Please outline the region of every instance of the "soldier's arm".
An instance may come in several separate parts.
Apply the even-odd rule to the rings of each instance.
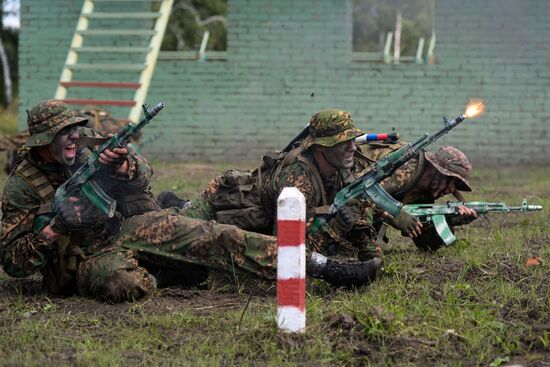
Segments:
[[[113,150],[107,150],[100,155],[100,162],[104,164],[111,172],[110,177],[115,180],[124,182],[126,184],[138,189],[145,189],[149,187],[151,177],[153,173],[152,169],[145,158],[142,156],[132,152],[128,152],[127,148],[118,148]]]
[[[0,258],[4,271],[11,276],[18,277],[25,277],[39,270],[45,265],[52,241],[42,234],[35,234],[33,230],[35,215],[40,205],[40,201],[34,192],[23,180],[16,176],[11,176],[8,180],[4,191],[2,203],[2,217],[0,239]]]
[[[296,187],[305,196],[306,202],[306,212],[308,223],[307,228],[309,229],[314,217],[315,209],[322,205],[320,193],[316,193],[317,189],[314,183],[314,178],[309,176],[304,168],[298,164],[291,164],[282,169],[276,179],[277,195],[273,197],[276,199],[284,187]],[[346,247],[352,247],[352,244],[345,240],[346,228],[343,227],[338,218],[333,217],[326,223],[313,235],[307,230],[306,235],[306,245],[309,250],[317,252],[325,252],[327,247],[332,244],[342,245]],[[277,208],[275,203],[274,208]]]

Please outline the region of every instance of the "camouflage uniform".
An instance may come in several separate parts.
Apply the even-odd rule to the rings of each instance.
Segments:
[[[310,133],[299,146],[287,154],[280,156],[274,166],[265,172],[257,170],[250,174],[257,180],[251,184],[256,187],[249,191],[259,191],[259,208],[249,205],[243,208],[235,209],[235,215],[242,215],[246,211],[250,211],[249,217],[265,217],[266,227],[251,229],[267,233],[276,233],[276,205],[278,196],[284,187],[295,186],[305,195],[308,223],[311,224],[317,208],[326,206],[332,202],[337,192],[357,178],[350,169],[338,169],[335,175],[329,178],[322,175],[310,147],[315,144],[329,147],[352,139],[363,134],[362,130],[355,127],[348,112],[336,110],[324,110],[314,115],[309,122]],[[358,199],[348,206],[356,219],[351,229],[343,227],[337,218],[332,218],[315,234],[307,232],[306,243],[308,250],[331,255],[357,256],[362,260],[381,256],[380,249],[373,244],[372,209],[365,200]],[[220,188],[227,184],[228,172],[223,176],[218,176],[210,181],[202,196],[192,201],[190,206],[185,209],[185,215],[203,219],[215,219],[222,222],[226,220],[212,204],[220,194]],[[228,216],[227,220],[235,220],[234,216]],[[244,175],[234,175],[242,180]],[[243,195],[242,190],[237,196]]]
[[[79,116],[87,119],[84,126],[90,128],[80,135],[92,134],[95,138],[96,133],[102,136],[108,136],[108,134],[115,134],[128,123],[128,120],[122,119],[116,119],[109,115],[106,111],[95,108],[88,108],[78,111]],[[0,151],[6,151],[6,163],[4,170],[8,175],[13,170],[18,162],[18,156],[25,154],[28,148],[22,148],[30,137],[29,131],[25,130],[12,136],[0,136]],[[131,145],[135,147],[141,136],[133,136]]]
[[[421,152],[417,158],[413,158],[397,170],[393,175],[382,181],[382,187],[396,199],[404,204],[431,204],[435,202],[430,192],[419,188],[418,184],[428,165],[432,166],[443,175],[457,178],[456,190],[463,191],[472,191],[468,181],[469,176],[472,166],[465,154],[452,146],[443,146],[435,152]],[[405,141],[397,143],[371,143],[364,148],[364,154],[369,160],[358,162],[357,166],[363,170],[370,169],[370,164],[405,145]],[[433,226],[424,225],[421,235],[413,239],[416,245],[423,250],[435,250],[443,245]],[[458,219],[453,225],[465,224]],[[455,192],[456,197],[461,195]]]
[[[94,177],[107,194],[117,199],[117,212],[113,218],[99,222],[95,227],[75,230],[61,235],[53,244],[38,230],[34,229],[37,216],[50,210],[55,191],[86,158],[89,153],[87,148],[80,149],[76,163],[71,167],[42,161],[32,148],[49,144],[62,128],[75,124],[82,125],[87,121],[77,116],[61,102],[52,100],[40,103],[29,114],[28,122],[31,136],[26,145],[30,149],[8,179],[2,199],[2,223],[0,237],[0,260],[5,271],[11,276],[23,277],[41,270],[47,289],[53,292],[78,294],[111,301],[133,300],[151,293],[156,288],[156,280],[148,270],[163,279],[163,274],[173,274],[183,283],[201,279],[205,266],[237,273],[251,273],[273,280],[276,249],[276,238],[247,232],[233,226],[201,221],[183,217],[176,209],[160,210],[147,189],[152,172],[144,158],[134,154],[128,155],[129,169],[127,175],[121,176],[113,172]]]

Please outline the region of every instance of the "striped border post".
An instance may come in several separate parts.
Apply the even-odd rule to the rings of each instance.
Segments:
[[[305,255],[305,218],[306,208],[304,195],[295,187],[285,187],[277,199],[277,237],[278,247],[277,270],[277,299],[278,303],[277,316],[277,323],[279,330],[286,332],[305,332],[306,319],[305,310],[305,290],[306,286]]]

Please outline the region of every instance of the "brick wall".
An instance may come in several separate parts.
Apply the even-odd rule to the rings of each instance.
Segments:
[[[285,145],[307,122],[309,117],[320,109],[334,107],[349,110],[358,124],[370,132],[397,129],[406,140],[440,128],[442,115],[453,117],[460,113],[470,98],[482,98],[488,109],[480,118],[466,122],[442,139],[442,143],[457,145],[476,161],[485,160],[503,163],[520,163],[530,160],[545,163],[550,156],[547,140],[550,133],[550,63],[549,26],[550,4],[545,0],[439,0],[436,7],[437,65],[355,63],[351,61],[351,1],[331,0],[229,0],[228,61],[199,62],[184,60],[159,60],[148,98],[149,104],[163,99],[167,106],[150,127],[151,133],[163,131],[163,138],[147,147],[146,153],[160,158],[202,161],[256,160],[265,150]],[[22,111],[39,100],[53,96],[81,5],[80,1],[57,0],[46,3],[38,0],[23,0],[20,67]]]

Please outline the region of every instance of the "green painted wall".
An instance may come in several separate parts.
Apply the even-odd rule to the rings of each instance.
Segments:
[[[351,61],[351,1],[331,0],[229,0],[229,26],[227,60],[202,63],[185,60],[162,60],[158,62],[148,98],[150,104],[163,99],[167,106],[148,131],[163,131],[163,139],[151,144],[146,151],[148,155],[161,158],[202,161],[255,160],[266,150],[285,145],[307,122],[309,117],[319,109],[335,107],[349,110],[357,123],[368,131],[387,131],[395,127],[405,139],[411,139],[440,128],[442,115],[453,117],[461,112],[470,98],[483,98],[488,110],[481,118],[464,123],[441,142],[456,145],[476,161],[497,161],[501,163],[547,162],[550,155],[547,139],[550,135],[550,2],[543,0],[439,0],[436,8],[437,64],[429,65],[356,63]],[[42,99],[53,96],[80,9],[81,1],[53,0],[22,0],[22,20],[20,56],[21,93],[21,111]]]

